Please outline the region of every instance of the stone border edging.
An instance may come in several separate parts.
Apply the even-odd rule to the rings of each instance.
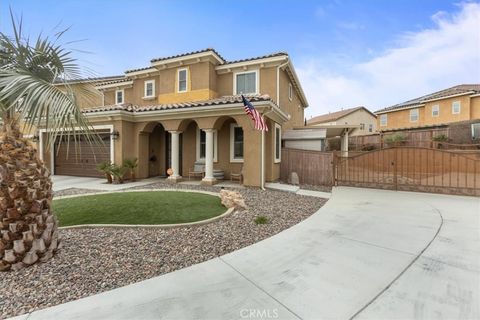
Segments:
[[[65,230],[68,229],[91,228],[160,228],[165,229],[185,227],[202,225],[214,222],[222,218],[227,216],[233,212],[236,208],[228,208],[225,212],[218,216],[204,220],[192,222],[172,224],[140,225],[116,224],[86,224],[70,226],[61,227],[57,228]],[[220,194],[212,192],[199,190],[179,189],[165,189],[144,189],[128,190],[106,191],[101,191],[97,192],[73,195],[54,197],[54,200],[73,198],[85,196],[129,192],[157,192],[161,191],[180,192],[187,192],[200,193],[220,197]]]

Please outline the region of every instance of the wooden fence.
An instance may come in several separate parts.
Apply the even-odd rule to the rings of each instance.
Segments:
[[[329,152],[310,151],[284,148],[282,150],[281,175],[281,180],[284,182],[289,182],[290,176],[293,171],[299,175],[300,184],[329,186],[333,185],[333,153]]]
[[[378,188],[385,189],[469,195],[480,196],[480,166],[479,153],[475,154],[471,153],[451,151],[417,147],[397,147],[356,154],[345,158],[339,158],[336,162],[336,182],[339,185]]]

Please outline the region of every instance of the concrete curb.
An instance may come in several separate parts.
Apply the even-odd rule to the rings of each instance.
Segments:
[[[196,226],[207,224],[214,222],[223,218],[229,215],[236,210],[234,208],[228,208],[225,212],[218,216],[214,217],[204,220],[186,223],[170,224],[144,225],[111,224],[87,224],[71,226],[59,227],[58,229],[66,230],[68,229],[91,228],[157,228],[166,229]],[[116,191],[98,192],[74,195],[65,196],[61,196],[53,199],[56,200],[65,199],[78,197],[85,196],[89,196],[103,194],[108,194],[126,192],[148,192],[171,191],[200,193],[215,196],[220,197],[220,194],[212,192],[198,190],[162,189],[139,189],[137,190],[122,190]]]

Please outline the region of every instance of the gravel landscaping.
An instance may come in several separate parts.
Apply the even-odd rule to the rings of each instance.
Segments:
[[[64,247],[47,263],[35,265],[17,272],[0,273],[0,318],[11,317],[66,302],[123,286],[163,274],[214,258],[260,241],[296,224],[305,219],[315,212],[325,203],[325,199],[310,197],[275,191],[263,191],[253,188],[237,189],[244,197],[249,208],[232,214],[211,224],[173,229],[121,228],[71,229],[59,231]],[[155,189],[162,188],[197,189],[219,192],[219,188],[182,185],[173,186],[165,182],[131,189]],[[87,193],[93,190],[69,189],[64,192],[56,192],[55,196]],[[253,222],[258,215],[266,216],[269,223],[258,225]]]

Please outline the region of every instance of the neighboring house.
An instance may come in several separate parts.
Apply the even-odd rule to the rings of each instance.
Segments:
[[[68,152],[66,143],[56,143],[54,148],[48,151],[44,144],[45,138],[44,130],[40,130],[40,155],[54,174],[96,176],[95,164],[108,159],[117,164],[128,158],[139,158],[138,177],[165,176],[169,167],[173,169],[172,180],[177,181],[188,175],[196,163],[204,163],[206,172],[202,182],[209,184],[215,183],[213,170],[221,171],[228,180],[230,173],[239,173],[243,170],[245,185],[260,186],[266,181],[278,180],[280,173],[282,130],[303,125],[304,111],[308,104],[288,53],[279,53],[236,61],[227,61],[212,48],[200,51],[151,60],[150,65],[144,68],[126,71],[123,77],[94,82],[99,92],[99,103],[82,106],[94,129],[103,137],[104,145],[90,147],[87,142],[80,141],[81,153],[74,155],[72,146]],[[253,122],[245,113],[240,94],[244,94],[266,119],[269,129],[263,136],[261,132],[253,129]]]
[[[403,129],[414,129],[440,126],[456,122],[474,121],[480,119],[480,84],[466,84],[456,86],[430,94],[402,103],[376,111],[375,113],[378,118],[378,127],[379,131],[387,131]],[[479,125],[471,123],[472,134]]]
[[[366,108],[362,106],[359,107],[351,108],[331,113],[320,115],[307,120],[307,126],[328,126],[355,125],[359,127],[348,133],[351,136],[372,134],[376,132],[377,120],[375,115]]]

